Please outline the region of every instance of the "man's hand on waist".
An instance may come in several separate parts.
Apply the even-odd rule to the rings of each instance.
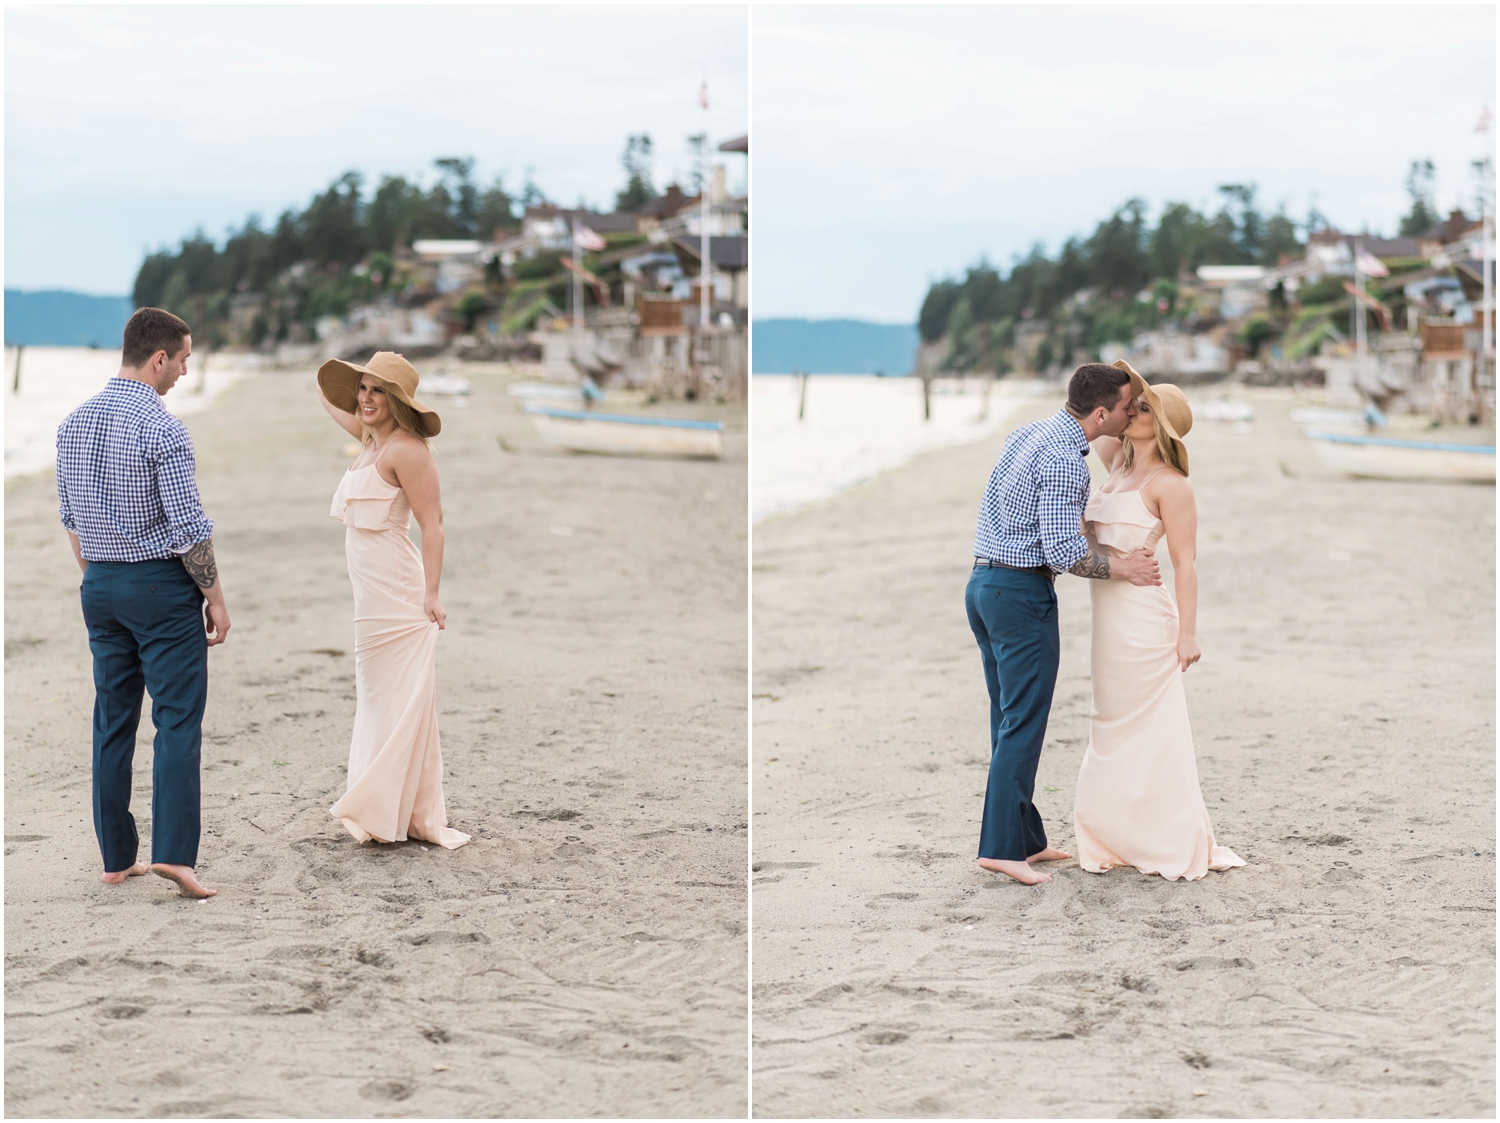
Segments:
[[[1144,549],[1138,549],[1123,557],[1110,559],[1111,571],[1110,577],[1127,581],[1142,586],[1158,586],[1162,584],[1158,563],[1153,553]]]

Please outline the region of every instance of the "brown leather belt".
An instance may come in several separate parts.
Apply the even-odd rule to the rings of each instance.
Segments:
[[[1055,581],[1056,573],[1047,566],[1027,567],[1011,566],[1001,562],[989,559],[974,557],[974,567],[1001,568],[1011,569],[1023,572],[1034,572],[1043,575],[1050,581]]]

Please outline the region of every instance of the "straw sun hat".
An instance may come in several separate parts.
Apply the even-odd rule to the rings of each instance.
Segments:
[[[433,409],[416,401],[414,396],[420,380],[419,372],[401,355],[391,352],[377,352],[369,361],[368,365],[362,366],[338,359],[332,359],[324,363],[318,371],[318,382],[328,400],[339,409],[358,415],[357,389],[362,375],[371,375],[388,394],[397,399],[420,415],[427,437],[436,436],[441,430],[440,416]]]
[[[1183,439],[1192,428],[1193,418],[1191,407],[1179,387],[1172,384],[1151,385],[1122,358],[1111,365],[1128,373],[1136,396],[1145,398],[1152,412],[1160,421],[1172,442],[1184,475],[1188,475],[1188,454]]]

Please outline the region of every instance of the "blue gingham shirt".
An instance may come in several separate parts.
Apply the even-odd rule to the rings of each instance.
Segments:
[[[177,557],[212,537],[213,524],[203,510],[194,477],[195,455],[186,426],[167,411],[156,391],[144,382],[114,377],[101,392],[70,413],[58,428],[56,478],[62,524],[79,538],[83,558],[89,561],[134,562]]]
[[[1090,474],[1085,458],[1090,446],[1078,422],[1064,409],[1053,416],[1018,429],[1010,435],[993,470],[981,503],[973,556],[1020,568],[1047,566],[1057,573],[1068,571],[1084,557],[1089,547],[1082,531],[1082,517],[1090,492]]]

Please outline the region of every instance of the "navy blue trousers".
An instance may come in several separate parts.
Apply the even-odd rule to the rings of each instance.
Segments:
[[[969,623],[980,648],[990,700],[991,754],[978,853],[979,858],[1021,861],[1047,847],[1042,820],[1032,801],[1036,774],[1059,667],[1059,638],[1056,596],[1052,581],[1036,571],[975,567],[965,595]]]
[[[127,870],[137,861],[139,840],[131,807],[133,756],[145,690],[150,692],[155,728],[151,817],[151,861],[195,867],[200,835],[200,774],[201,724],[207,698],[207,640],[202,612],[203,596],[178,559],[133,563],[89,562],[80,596],[92,654],[96,696],[93,717],[93,810],[95,830],[106,873]]]

